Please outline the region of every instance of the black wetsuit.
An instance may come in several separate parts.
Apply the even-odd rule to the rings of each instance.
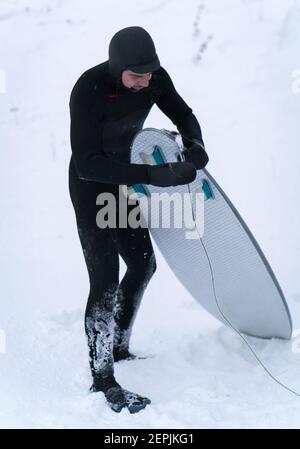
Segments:
[[[96,205],[97,194],[104,192],[112,192],[117,196],[119,184],[149,183],[147,165],[130,164],[130,145],[136,133],[140,130],[152,106],[156,104],[172,121],[182,135],[202,140],[200,127],[191,109],[177,93],[167,72],[161,67],[153,73],[148,87],[134,92],[123,85],[119,76],[126,67],[124,63],[114,61],[114,70],[111,61],[106,61],[84,72],[77,81],[72,91],[70,101],[72,155],[69,168],[69,183],[70,193],[76,216],[78,231],[89,275],[90,289],[85,318],[85,325],[89,348],[91,371],[96,384],[100,378],[114,376],[113,360],[127,357],[129,349],[129,341],[133,323],[144,291],[156,268],[155,258],[148,230],[144,228],[131,228],[101,229],[96,226],[96,215],[100,207]],[[120,284],[119,282],[119,254],[125,262],[127,270]]]

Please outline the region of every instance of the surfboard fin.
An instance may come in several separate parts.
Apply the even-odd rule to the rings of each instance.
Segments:
[[[167,163],[167,161],[164,155],[162,150],[159,146],[155,145],[151,154],[148,154],[144,152],[140,152],[139,155],[143,163],[151,165],[160,165],[166,163]]]
[[[204,200],[207,200],[211,198],[213,199],[214,198],[213,195],[211,188],[208,181],[205,179],[203,179],[202,182],[202,190],[204,194]]]
[[[140,184],[135,184],[129,187],[128,188],[128,197],[133,199],[136,198],[143,196],[150,196],[150,194],[148,190],[144,185]]]
[[[152,156],[155,161],[156,164],[158,165],[163,164],[167,162],[160,147],[156,145],[155,144],[152,154]]]

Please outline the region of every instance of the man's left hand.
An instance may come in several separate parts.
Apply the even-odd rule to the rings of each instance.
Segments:
[[[189,148],[184,150],[183,153],[185,160],[184,158],[185,161],[193,163],[197,170],[203,169],[207,164],[209,160],[209,158],[203,146],[199,143],[195,143]]]

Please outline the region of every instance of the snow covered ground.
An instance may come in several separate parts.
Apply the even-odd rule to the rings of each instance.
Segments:
[[[88,288],[88,280],[67,188],[67,169],[70,155],[68,99],[73,83],[85,69],[106,60],[109,40],[116,31],[126,26],[137,25],[145,27],[153,37],[161,61],[171,75],[178,90],[194,111],[201,124],[210,159],[209,170],[232,200],[256,237],[271,264],[288,300],[296,330],[300,328],[299,234],[300,216],[299,206],[300,136],[299,120],[300,96],[292,87],[294,70],[300,69],[299,46],[300,1],[294,0],[171,0],[134,1],[106,0],[0,0],[0,94],[1,222],[0,388],[0,428],[231,428],[300,427],[300,399],[283,390],[268,377],[238,337],[210,316],[186,293],[157,251],[158,269],[147,290],[134,328],[132,351],[150,358],[116,364],[116,377],[124,387],[150,397],[153,403],[136,416],[124,410],[118,415],[108,409],[102,394],[88,394],[90,383],[83,317]],[[250,339],[263,361],[282,382],[299,391],[300,346],[296,334],[291,341]],[[169,121],[155,106],[145,124],[160,128],[171,126]]]

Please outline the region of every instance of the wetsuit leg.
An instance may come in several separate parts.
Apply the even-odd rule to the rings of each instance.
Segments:
[[[78,230],[89,274],[90,284],[90,288],[85,315],[85,329],[88,340],[91,370],[94,378],[98,375],[107,376],[113,375],[113,339],[114,325],[113,310],[115,298],[118,286],[118,273],[119,263],[117,251],[107,230],[95,230],[88,227],[79,226]]]
[[[90,358],[90,365],[93,378],[93,391],[103,391],[107,401],[112,410],[119,412],[126,406],[131,414],[141,410],[151,401],[147,398],[123,389],[114,378],[113,355],[113,342],[115,322],[114,317],[116,294],[119,288],[119,253],[123,257],[129,269],[122,282],[125,287],[125,296],[129,301],[120,301],[121,307],[116,309],[123,312],[116,314],[121,318],[120,323],[125,325],[126,331],[131,326],[143,291],[155,267],[155,261],[149,235],[146,230],[135,230],[130,236],[131,228],[113,230],[108,228],[100,229],[96,223],[96,215],[99,208],[96,204],[96,196],[103,191],[114,188],[87,181],[80,180],[74,173],[74,166],[70,164],[69,188],[72,201],[75,211],[78,231],[89,275],[90,289],[85,318],[85,326],[88,342]],[[135,268],[138,282],[136,282],[133,276]],[[129,313],[123,307],[126,303],[129,307]],[[137,245],[136,250],[132,245],[134,239]]]
[[[70,174],[69,183],[70,193],[75,212],[78,232],[89,276],[90,289],[85,314],[85,327],[89,349],[91,371],[95,383],[100,375],[105,376],[113,376],[113,342],[114,320],[113,315],[114,303],[119,282],[119,254],[111,235],[110,228],[101,229],[97,226],[96,215],[99,208],[96,204],[96,197],[106,187],[95,183],[78,179],[74,171],[74,167],[70,163]]]
[[[133,324],[145,290],[150,280],[156,269],[156,261],[148,229],[139,227],[138,229],[129,228],[119,228],[113,233],[113,237],[119,252],[127,267],[125,274],[119,286],[115,305],[114,316],[115,320],[114,345],[114,357],[115,361],[127,358],[131,356],[129,352],[129,345]]]

